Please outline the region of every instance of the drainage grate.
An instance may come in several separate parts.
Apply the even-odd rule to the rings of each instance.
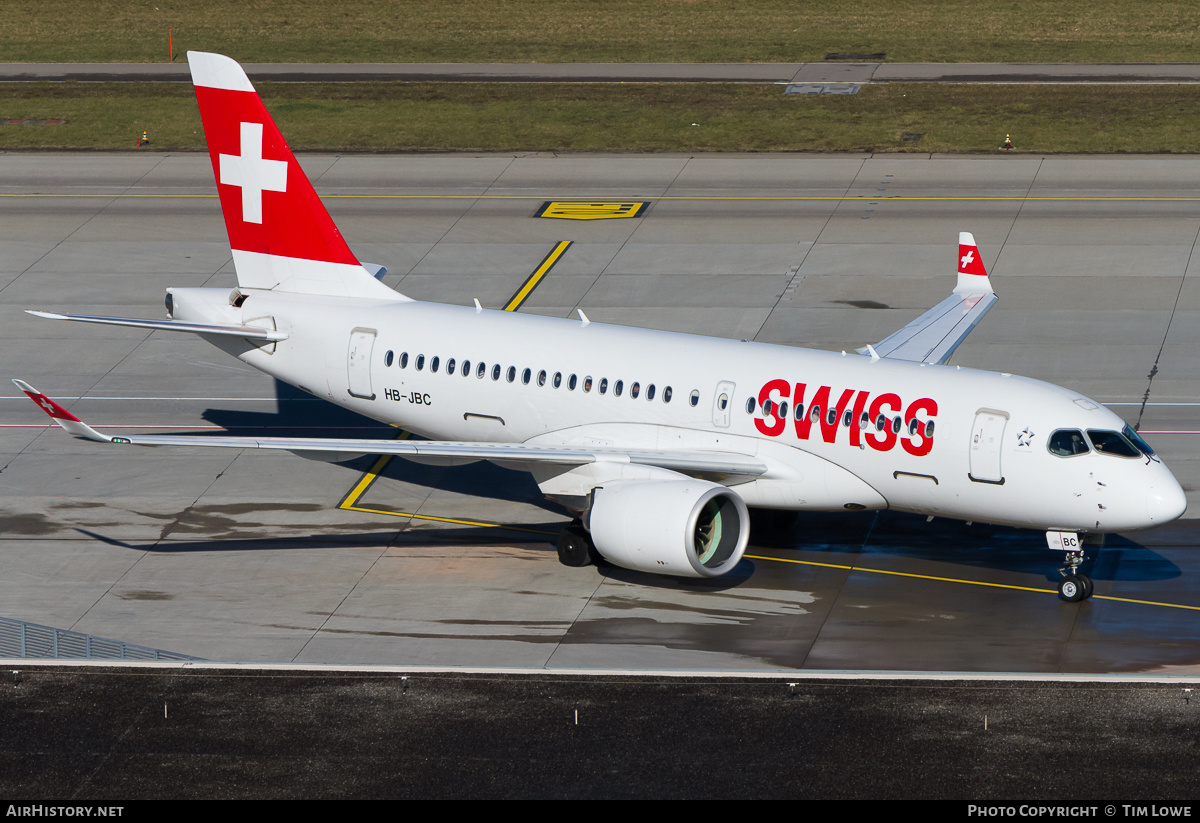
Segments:
[[[918,141],[924,137],[924,133],[904,133],[900,139],[904,142],[914,142]]]
[[[785,87],[785,94],[832,94],[851,95],[856,94],[859,89],[859,84],[791,84]]]

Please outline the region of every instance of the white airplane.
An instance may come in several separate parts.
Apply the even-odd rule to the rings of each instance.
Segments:
[[[1077,392],[1031,379],[944,365],[996,299],[972,235],[960,233],[958,281],[950,296],[898,332],[856,353],[835,353],[593,323],[580,311],[578,321],[415,301],[380,283],[381,267],[360,263],[347,246],[239,64],[224,55],[188,53],[237,275],[237,288],[168,288],[166,321],[31,312],[42,317],[195,333],[244,362],[315,396],[415,433],[429,440],[302,439],[101,434],[24,382],[14,381],[64,429],[81,438],[118,444],[279,449],[340,459],[352,453],[391,454],[444,465],[484,460],[531,472],[543,493],[578,517],[557,540],[560,560],[575,567],[601,558],[628,569],[690,577],[719,577],[740,562],[749,538],[748,507],[816,511],[886,509],[1044,530],[1049,548],[1065,553],[1059,596],[1072,602],[1092,595],[1092,581],[1079,571],[1085,537],[1162,525],[1183,515],[1186,500],[1180,485],[1143,439],[1114,413]]]

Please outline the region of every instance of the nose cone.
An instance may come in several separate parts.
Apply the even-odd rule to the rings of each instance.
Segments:
[[[1169,472],[1164,472],[1166,476],[1158,478],[1147,487],[1146,504],[1148,518],[1152,524],[1159,525],[1167,523],[1179,518],[1184,512],[1186,508],[1186,498],[1183,490],[1179,484]]]

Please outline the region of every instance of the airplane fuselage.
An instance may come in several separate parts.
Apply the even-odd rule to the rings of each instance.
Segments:
[[[1048,450],[1049,437],[1059,431],[1120,432],[1126,424],[1111,411],[1071,390],[1013,375],[562,319],[413,301],[399,303],[271,292],[251,292],[239,308],[231,307],[223,290],[173,289],[176,319],[272,326],[290,337],[269,346],[238,345],[233,353],[260,370],[347,408],[435,440],[514,442],[534,445],[704,449],[752,454],[770,467],[764,476],[725,480],[750,506],[795,510],[892,509],[1042,529],[1096,533],[1141,528],[1178,517],[1183,495],[1166,466],[1147,455],[1126,456],[1089,450],[1069,457]]]

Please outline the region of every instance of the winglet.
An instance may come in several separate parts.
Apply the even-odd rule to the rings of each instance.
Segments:
[[[24,381],[13,379],[13,383],[26,394],[62,428],[72,435],[83,438],[100,442],[113,442],[113,438],[101,434],[85,424],[77,417],[57,403]]]
[[[958,259],[958,281],[954,292],[959,294],[968,293],[994,293],[983,262],[973,235],[969,232],[959,232]]]

